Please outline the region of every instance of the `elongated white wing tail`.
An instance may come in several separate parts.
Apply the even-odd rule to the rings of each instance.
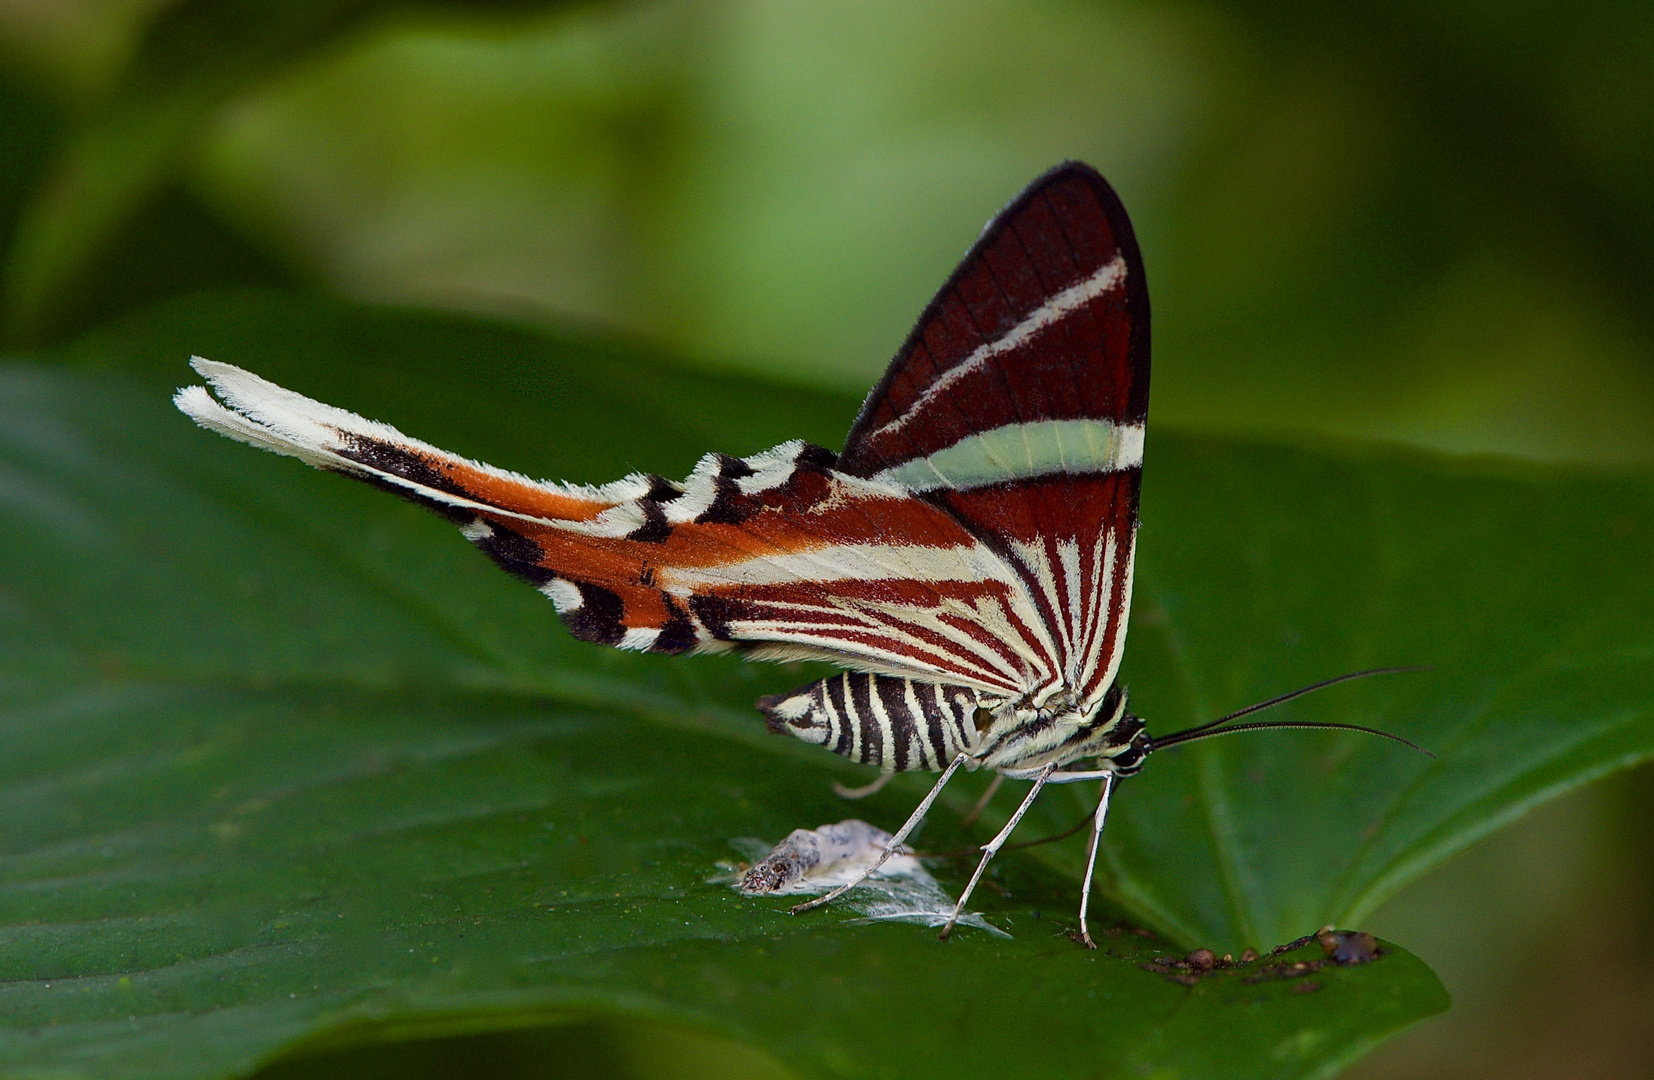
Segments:
[[[243,369],[197,356],[191,358],[191,365],[216,392],[222,404],[203,386],[181,388],[174,397],[175,405],[204,427],[259,447],[293,456],[322,467],[359,471],[362,465],[342,456],[348,434],[415,445],[434,451],[389,426],[325,404],[279,386]]]
[[[446,453],[407,436],[390,426],[301,395],[235,366],[196,356],[189,363],[212,389],[199,385],[178,389],[173,404],[203,427],[259,448],[297,458],[315,467],[392,480],[402,480],[348,456],[361,439],[388,442],[446,457]]]
[[[173,396],[174,405],[204,428],[261,449],[296,457],[318,467],[331,463],[328,455],[315,451],[278,436],[274,432],[227,408],[218,401],[205,386],[195,385],[178,389]]]
[[[193,357],[190,364],[210,386],[181,387],[172,398],[177,407],[202,427],[264,450],[297,458],[317,468],[338,472],[397,489],[428,505],[472,511],[491,510],[538,521],[557,516],[564,503],[607,505],[630,492],[630,484],[621,492],[547,483],[456,455],[406,435],[394,427],[318,401],[282,387],[234,365]],[[548,499],[558,504],[554,508],[531,505]],[[463,489],[456,481],[462,477],[469,482]]]

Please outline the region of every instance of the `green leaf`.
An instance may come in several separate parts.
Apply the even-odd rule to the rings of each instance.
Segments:
[[[1165,731],[1334,674],[1388,664],[1432,664],[1435,670],[1333,689],[1283,708],[1275,717],[1363,724],[1398,733],[1436,752],[1436,760],[1354,733],[1277,732],[1197,744],[1148,763],[1161,776],[1123,792],[1109,847],[1118,897],[1153,924],[1187,938],[1232,944],[1272,941],[1307,922],[1358,923],[1398,887],[1542,800],[1654,754],[1654,589],[1645,568],[1654,538],[1654,488],[1646,475],[1591,473],[1328,444],[1313,452],[1170,438],[1156,441],[1146,475],[1137,598],[1126,672],[1138,703]],[[1196,874],[1180,863],[1200,851]]]
[[[970,933],[945,946],[914,926],[852,926],[842,910],[797,917],[709,882],[733,841],[856,816],[894,826],[927,785],[913,776],[852,807],[827,790],[857,768],[800,742],[765,735],[750,701],[809,679],[806,669],[628,655],[572,642],[542,598],[494,570],[446,526],[395,499],[198,432],[166,402],[191,350],[233,362],[459,451],[537,474],[600,482],[637,467],[680,476],[702,451],[749,452],[791,436],[836,444],[855,401],[676,371],[624,351],[560,343],[485,324],[246,295],[190,300],[75,347],[56,368],[11,364],[0,379],[0,801],[8,821],[0,854],[0,1064],[92,1075],[227,1076],[291,1046],[493,1030],[613,1013],[705,1027],[753,1044],[808,1075],[1057,1074],[1319,1077],[1447,1001],[1431,973],[1396,946],[1375,964],[1250,983],[1255,966],[1185,986],[1139,965],[1161,951],[1263,949],[1331,922],[1354,923],[1389,890],[1546,796],[1654,752],[1650,699],[1654,617],[1645,563],[1654,521],[1649,478],[1458,461],[1348,444],[1271,448],[1156,430],[1150,441],[1135,616],[1124,670],[1137,707],[1162,733],[1324,676],[1380,663],[1433,662],[1436,671],[1343,686],[1283,708],[1278,718],[1373,723],[1432,747],[1436,760],[1358,734],[1282,731],[1168,750],[1120,790],[1107,834],[1104,925],[1153,929],[1165,945],[1123,931],[1093,955],[1070,944],[1080,842],[1004,854],[979,907],[1015,940]],[[938,851],[983,841],[992,821],[962,833],[957,815],[983,787],[978,775],[951,792],[922,839]],[[1023,827],[1028,838],[1066,827],[1087,810],[1084,791],[1050,792]],[[941,865],[954,890],[969,867]]]

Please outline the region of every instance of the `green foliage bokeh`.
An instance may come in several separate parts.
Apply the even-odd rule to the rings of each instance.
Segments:
[[[703,880],[728,840],[846,816],[824,783],[849,767],[763,735],[748,703],[801,675],[716,661],[664,664],[575,646],[540,602],[409,509],[194,433],[164,402],[192,351],[247,365],[461,451],[538,474],[600,482],[637,467],[680,476],[703,450],[744,453],[796,436],[836,446],[859,395],[981,222],[1028,178],[1063,156],[1092,160],[1122,190],[1144,241],[1156,310],[1156,378],[1138,602],[1125,671],[1140,709],[1163,731],[1343,669],[1426,660],[1435,673],[1304,702],[1298,715],[1389,726],[1440,751],[1437,764],[1340,735],[1212,744],[1165,757],[1121,796],[1105,848],[1111,919],[1159,932],[1162,948],[1270,946],[1330,920],[1359,921],[1396,888],[1544,798],[1649,756],[1649,461],[1654,459],[1654,180],[1654,16],[1636,5],[1449,5],[864,3],[414,4],[383,0],[91,0],[0,11],[0,302],[8,344],[0,454],[4,738],[6,987],[0,1065],[108,1075],[223,1075],[307,1047],[281,1069],[365,1076],[375,1042],[444,1037],[408,1059],[651,1076],[987,1072],[1033,1061],[1202,1075],[1329,1075],[1387,1033],[1446,1004],[1431,974],[1405,953],[1297,999],[1187,992],[1135,967],[1149,945],[1088,965],[1027,927],[1059,932],[1080,854],[1075,842],[1008,858],[990,909],[1018,938],[940,953],[918,931],[794,925]],[[1562,469],[1406,454],[1283,428],[1587,462]],[[1053,793],[1029,823],[1056,832],[1084,809],[1075,793]],[[890,825],[918,793],[900,785],[854,811]],[[701,966],[671,952],[681,909]],[[592,907],[559,907],[558,881],[580,882]],[[558,850],[574,825],[603,858]],[[972,1010],[1010,995],[1027,1018]],[[970,785],[931,826],[946,838]],[[1230,1023],[1229,1059],[1201,1057]],[[809,1000],[816,1027],[785,1024]],[[900,1040],[875,1020],[902,1013]]]

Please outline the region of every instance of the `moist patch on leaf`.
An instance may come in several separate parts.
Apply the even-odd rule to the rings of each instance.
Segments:
[[[856,818],[809,829],[797,829],[773,847],[755,838],[735,838],[730,845],[749,859],[745,867],[725,867],[726,872],[713,880],[727,881],[745,895],[820,895],[854,881],[881,856],[892,835]],[[850,923],[905,922],[931,927],[942,927],[952,915],[954,902],[906,845],[834,905],[860,914]],[[974,927],[1004,938],[1012,937],[972,911],[959,917],[956,925]]]

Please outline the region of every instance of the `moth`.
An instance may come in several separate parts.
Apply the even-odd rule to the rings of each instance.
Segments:
[[[208,430],[391,490],[442,515],[502,567],[546,594],[575,638],[625,649],[677,654],[735,651],[752,660],[832,660],[844,673],[756,703],[771,728],[882,770],[941,772],[933,787],[867,873],[896,852],[961,768],[1033,783],[1009,821],[989,843],[941,933],[948,935],[985,869],[1046,784],[1098,781],[1079,915],[1079,939],[1094,948],[1086,920],[1099,837],[1116,781],[1139,770],[1149,752],[1192,738],[1269,725],[1222,726],[1230,717],[1155,740],[1131,711],[1118,675],[1129,616],[1150,381],[1150,312],[1142,257],[1121,199],[1093,167],[1069,161],[1040,176],[992,220],[929,305],[862,407],[839,453],[797,440],[745,458],[708,453],[682,483],[643,473],[600,486],[544,482],[450,454],[384,425],[304,397],[226,363],[191,361],[205,383],[178,390],[176,406]],[[816,907],[854,886],[853,882],[794,909]]]

